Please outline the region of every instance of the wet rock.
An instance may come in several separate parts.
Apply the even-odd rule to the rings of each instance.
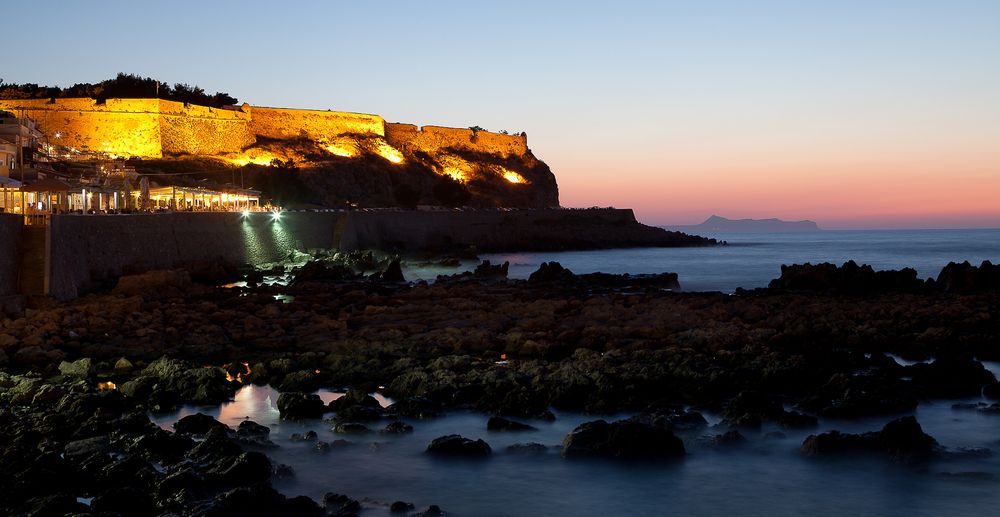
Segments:
[[[361,435],[368,434],[371,432],[369,428],[362,424],[349,422],[345,422],[343,423],[337,423],[331,430],[336,434]]]
[[[334,417],[335,420],[349,422],[370,422],[382,419],[382,412],[378,409],[366,406],[357,405],[344,408],[338,411]]]
[[[967,294],[995,291],[1000,291],[1000,265],[994,265],[989,261],[983,261],[979,267],[973,266],[967,261],[960,264],[951,262],[944,267],[937,277],[937,284],[944,292]]]
[[[294,272],[291,284],[301,284],[309,282],[340,282],[357,277],[350,268],[341,265],[333,264],[329,264],[319,261],[309,261]]]
[[[910,267],[897,271],[876,271],[869,265],[858,266],[852,259],[839,267],[831,263],[791,265],[781,265],[781,277],[769,283],[768,289],[777,290],[816,291],[832,291],[849,293],[892,292],[919,292],[929,289],[925,283],[917,278],[917,272]]]
[[[433,455],[442,456],[467,457],[486,457],[492,455],[492,449],[486,442],[481,439],[473,440],[457,435],[446,435],[435,439],[426,447],[426,452]]]
[[[993,382],[983,387],[982,392],[982,396],[990,400],[1000,400],[1000,382]]]
[[[326,493],[324,496],[324,505],[328,512],[338,515],[356,514],[361,510],[361,506],[360,502],[345,495],[333,493]]]
[[[394,513],[401,513],[408,512],[416,507],[411,503],[406,502],[398,500],[390,504],[390,511]]]
[[[275,445],[269,438],[270,428],[252,421],[247,420],[240,423],[236,431],[236,438],[240,443],[259,447],[275,447]]]
[[[381,406],[377,399],[370,395],[366,391],[352,388],[345,393],[345,395],[330,402],[328,406],[332,410],[337,411],[358,406],[379,409],[381,409]]]
[[[124,374],[132,372],[134,368],[133,363],[126,358],[124,357],[118,359],[115,363],[113,367],[114,372],[118,374]]]
[[[413,432],[413,426],[401,421],[396,421],[386,425],[381,432],[383,434],[405,434]]]
[[[743,391],[728,402],[724,412],[724,417],[722,425],[733,428],[759,429],[763,421],[773,421],[786,428],[797,428],[812,427],[816,425],[818,420],[814,417],[795,412],[786,411],[779,402],[772,397],[764,393],[755,391]]]
[[[509,264],[508,260],[501,264],[494,265],[488,260],[484,260],[473,271],[473,277],[481,279],[488,279],[493,280],[504,279],[508,278]]]
[[[610,423],[600,419],[580,425],[564,438],[562,455],[566,457],[610,457],[628,459],[677,457],[685,455],[683,442],[669,430],[632,420],[622,420]]]
[[[229,427],[212,417],[199,412],[195,414],[183,417],[172,425],[178,434],[204,435],[213,429],[220,429],[224,431],[230,431]]]
[[[95,497],[91,502],[90,508],[92,512],[99,514],[107,514],[142,517],[154,514],[156,507],[154,499],[146,492],[133,487],[115,487],[102,494]]]
[[[206,472],[206,476],[221,485],[234,486],[242,486],[265,482],[269,480],[273,471],[271,463],[264,454],[257,452],[243,452],[234,457],[226,458],[216,461]]]
[[[127,275],[120,277],[113,293],[127,296],[142,295],[148,297],[180,297],[190,290],[192,283],[190,275],[186,270],[158,270],[135,275]]]
[[[509,453],[526,455],[545,454],[549,448],[542,444],[534,442],[530,442],[528,443],[519,443],[508,446],[505,450]]]
[[[533,431],[538,429],[533,426],[497,416],[492,416],[487,423],[487,430],[492,431]]]
[[[280,393],[277,403],[278,410],[282,419],[292,420],[317,419],[321,418],[326,408],[318,394],[295,392]]]
[[[906,368],[906,372],[912,377],[912,384],[918,391],[926,396],[954,398],[980,395],[984,386],[998,382],[996,377],[979,362],[967,356],[943,356],[930,363],[923,363],[915,364]]]
[[[554,282],[565,282],[574,280],[575,276],[571,271],[562,267],[560,263],[556,262],[544,262],[540,264],[539,269],[529,275],[529,282],[535,283]]]
[[[400,259],[396,256],[382,272],[373,273],[370,277],[371,280],[379,282],[392,283],[401,283],[405,282],[401,268]]]
[[[746,443],[746,438],[736,430],[730,430],[722,434],[717,434],[712,437],[711,442],[712,446],[717,447],[729,447],[738,446]]]
[[[430,505],[427,509],[422,512],[417,513],[412,515],[412,517],[438,517],[443,516],[448,514],[437,505]]]
[[[425,397],[409,397],[398,401],[388,407],[387,412],[400,416],[415,418],[433,418],[439,415],[442,408],[440,403],[431,400]]]
[[[26,502],[17,510],[16,514],[32,517],[40,517],[60,515],[69,515],[84,514],[89,512],[89,508],[81,503],[77,502],[76,498],[65,494],[56,494],[31,499]]]
[[[937,442],[924,432],[915,418],[909,416],[890,421],[881,431],[859,434],[844,434],[837,431],[833,431],[807,437],[800,448],[801,452],[808,456],[818,456],[856,452],[876,452],[888,455],[892,460],[906,463],[927,459],[937,446]]]
[[[288,438],[292,441],[302,441],[311,442],[315,441],[318,437],[317,433],[314,431],[308,431],[304,434],[294,433]]]
[[[93,454],[107,453],[110,449],[110,441],[108,436],[98,436],[94,437],[78,440],[67,443],[64,450],[65,457],[70,458],[84,457]]]
[[[68,377],[74,377],[80,379],[89,379],[93,377],[96,371],[92,361],[90,358],[83,358],[73,362],[68,362],[64,361],[59,364],[59,373]]]

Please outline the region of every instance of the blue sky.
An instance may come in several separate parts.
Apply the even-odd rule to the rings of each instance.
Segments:
[[[41,9],[35,1],[6,4],[7,36],[23,53],[0,64],[0,77],[7,81],[67,85],[101,80],[123,71],[224,91],[253,104],[379,113],[389,121],[527,131],[531,148],[556,172],[565,206],[635,206],[642,219],[656,223],[688,223],[715,213],[736,217],[813,218],[834,226],[1000,226],[1000,209],[983,194],[1000,190],[1000,1],[734,1],[618,2],[332,2],[63,2]]]

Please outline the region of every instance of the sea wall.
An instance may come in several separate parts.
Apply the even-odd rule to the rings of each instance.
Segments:
[[[388,143],[394,147],[406,151],[415,151],[434,152],[444,148],[454,148],[504,156],[523,156],[528,152],[527,137],[523,135],[505,135],[482,130],[476,131],[466,128],[451,128],[435,126],[423,126],[422,128],[411,124],[385,123],[385,137]]]
[[[556,209],[533,210],[419,211],[376,211],[351,213],[340,244],[342,249],[377,249],[409,252],[433,250],[442,251],[473,246],[482,251],[524,251],[607,248],[637,246],[671,245],[665,231],[638,224],[631,209],[574,210]]]
[[[111,286],[120,275],[152,270],[182,267],[203,268],[214,264],[237,265],[249,264],[257,265],[282,259],[295,249],[335,248],[341,237],[334,232],[344,226],[337,221],[347,215],[343,213],[285,213],[277,220],[267,213],[254,213],[244,219],[240,213],[176,213],[172,214],[143,214],[108,216],[64,215],[52,216],[50,229],[49,294],[60,299],[71,299],[94,289]]]
[[[305,137],[321,142],[327,141],[336,136],[344,134],[367,134],[380,136],[384,135],[384,120],[379,116],[375,115],[329,111],[259,107],[255,106],[250,108],[250,131],[257,136],[278,139]]]
[[[15,294],[17,290],[18,271],[20,252],[20,237],[23,219],[20,215],[6,214],[0,214],[0,243],[4,244],[0,248],[0,296],[6,296]]]

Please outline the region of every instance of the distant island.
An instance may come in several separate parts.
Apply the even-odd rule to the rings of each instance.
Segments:
[[[716,215],[712,215],[705,222],[695,225],[673,226],[665,227],[672,230],[688,232],[743,232],[748,233],[813,232],[822,231],[815,222],[810,220],[794,221],[784,221],[776,218],[762,219],[730,219]]]

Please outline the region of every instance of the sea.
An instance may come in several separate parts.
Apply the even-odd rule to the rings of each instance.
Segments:
[[[275,463],[291,465],[296,477],[274,482],[285,495],[306,495],[321,501],[326,492],[341,493],[362,500],[363,515],[390,515],[389,506],[396,499],[413,503],[419,512],[434,503],[453,516],[613,516],[710,515],[769,516],[781,515],[838,516],[977,516],[997,514],[1000,500],[1000,415],[952,408],[952,404],[982,402],[981,398],[924,401],[913,412],[924,429],[947,451],[926,465],[904,466],[876,456],[854,456],[829,459],[804,458],[798,451],[807,434],[836,430],[854,433],[880,430],[893,416],[844,421],[823,419],[815,430],[803,431],[765,427],[759,432],[747,432],[747,445],[719,450],[706,442],[715,429],[683,436],[688,455],[679,461],[626,463],[601,460],[568,460],[561,457],[559,445],[566,434],[582,422],[602,418],[611,420],[631,415],[590,415],[557,411],[555,421],[525,421],[539,429],[522,433],[487,432],[487,415],[459,410],[430,420],[406,420],[415,427],[413,434],[353,436],[322,453],[310,444],[288,440],[291,434],[315,429],[322,441],[333,442],[344,437],[332,433],[329,421],[289,422],[280,420],[275,404],[279,393],[267,386],[245,386],[231,403],[209,407],[186,406],[176,413],[152,416],[167,430],[180,417],[200,410],[235,428],[245,418],[269,426],[276,448],[265,451]],[[557,261],[574,272],[643,273],[678,272],[683,290],[732,292],[737,288],[763,287],[779,275],[782,264],[856,261],[880,269],[916,268],[920,277],[934,277],[949,261],[1000,261],[1000,230],[874,230],[781,234],[708,234],[729,244],[714,247],[491,254],[480,257],[495,262],[510,261],[510,276],[524,279],[544,261]],[[449,433],[488,441],[495,454],[485,460],[444,460],[427,456],[423,451],[432,439]],[[411,264],[403,271],[409,279],[429,278],[475,266],[473,261],[456,268]],[[507,451],[508,446],[532,441],[546,446],[544,452],[526,455]],[[318,393],[328,402],[342,394],[325,390]],[[1000,363],[983,364],[1000,377]],[[718,423],[721,416],[707,413],[710,424]]]
[[[483,254],[479,258],[496,263],[510,262],[510,278],[526,278],[544,262],[554,260],[575,273],[649,274],[676,272],[683,291],[719,291],[729,293],[740,287],[747,289],[766,287],[769,281],[780,276],[781,265],[830,262],[840,265],[849,260],[870,265],[877,270],[914,268],[920,278],[935,278],[947,263],[968,261],[976,265],[985,260],[1000,263],[1000,229],[936,230],[833,230],[797,233],[706,233],[701,235],[727,242],[725,246],[673,248],[640,248],[581,251]],[[468,260],[457,269],[423,264],[410,264],[403,272],[408,279],[433,280],[436,276],[471,269],[476,263]]]

